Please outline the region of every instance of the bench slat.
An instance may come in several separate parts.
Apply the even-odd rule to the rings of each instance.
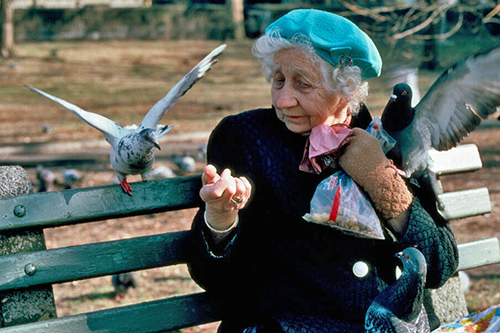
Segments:
[[[475,144],[463,144],[465,145],[460,145],[447,151],[438,151],[434,149],[429,149],[429,154],[433,162],[431,169],[438,175],[447,175],[451,174],[476,171],[482,168],[482,163],[478,149]]]
[[[500,251],[499,238],[494,237],[484,239],[465,243],[463,243],[458,245],[459,253],[459,266],[457,270],[466,270],[483,266],[500,263]]]
[[[155,181],[132,183],[133,196],[126,195],[118,185],[31,194],[7,199],[0,201],[0,231],[37,227],[53,227],[91,221],[96,221],[120,217],[140,215],[195,207],[202,203],[198,193],[201,186],[201,180],[199,175],[180,177]],[[20,206],[24,207],[25,215],[22,214],[23,210]],[[21,218],[15,215],[20,212]]]
[[[446,209],[441,213],[446,220],[458,219],[466,217],[486,214],[491,212],[492,209],[488,189],[486,187],[452,192],[447,192],[439,195],[439,197],[442,201]]]
[[[125,272],[177,264],[186,261],[185,255],[189,234],[188,230],[172,233],[84,245],[41,251],[0,256],[0,291],[14,289],[31,287],[37,285],[59,283]],[[36,270],[32,277],[25,273],[25,268],[30,264],[34,265]]]
[[[164,332],[220,320],[219,311],[205,292],[189,295],[181,296],[155,301],[94,312],[38,322],[11,327],[0,328],[0,333],[65,333],[69,332],[82,333],[98,332],[102,333],[145,332]]]

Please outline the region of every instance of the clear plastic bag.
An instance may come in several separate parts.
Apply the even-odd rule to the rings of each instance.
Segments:
[[[366,131],[376,137],[380,144],[385,155],[396,145],[396,140],[389,135],[383,128],[382,123],[379,117],[375,116],[372,121],[367,128]]]
[[[380,220],[375,211],[367,196],[350,177],[342,170],[336,172],[322,181],[317,187],[310,204],[310,213],[305,214],[303,217],[306,221],[329,226],[358,237],[374,239],[385,239]]]

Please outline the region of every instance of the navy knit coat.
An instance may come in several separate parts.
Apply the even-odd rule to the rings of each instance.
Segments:
[[[195,281],[225,305],[225,320],[250,325],[264,318],[280,315],[316,316],[329,318],[338,323],[337,332],[363,332],[365,314],[375,296],[395,280],[395,253],[409,246],[416,246],[424,255],[428,263],[427,287],[440,287],[455,271],[458,261],[455,239],[448,223],[435,223],[416,197],[411,205],[407,233],[395,241],[388,235],[385,240],[375,240],[352,237],[330,227],[304,221],[302,216],[310,210],[310,201],[317,186],[328,174],[309,174],[299,170],[307,137],[290,131],[278,119],[273,109],[259,109],[227,117],[213,130],[208,146],[208,163],[215,165],[220,173],[225,168],[231,169],[234,176],[246,176],[253,185],[253,193],[246,207],[239,212],[240,222],[235,231],[221,244],[211,244],[209,234],[203,220],[204,205],[194,219],[192,229],[191,256],[187,265]],[[361,278],[354,275],[353,268],[357,262],[364,262],[369,268],[368,274]]]

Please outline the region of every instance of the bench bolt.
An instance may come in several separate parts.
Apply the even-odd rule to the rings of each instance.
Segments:
[[[26,212],[26,208],[22,205],[16,205],[14,209],[14,215],[20,218],[25,216]]]
[[[26,275],[27,274],[29,276],[33,276],[36,272],[37,271],[37,267],[34,264],[30,263],[26,265],[24,269]]]

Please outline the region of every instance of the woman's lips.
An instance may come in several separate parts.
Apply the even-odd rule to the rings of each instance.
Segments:
[[[285,115],[286,118],[291,119],[299,119],[303,117],[301,116],[291,116]]]

